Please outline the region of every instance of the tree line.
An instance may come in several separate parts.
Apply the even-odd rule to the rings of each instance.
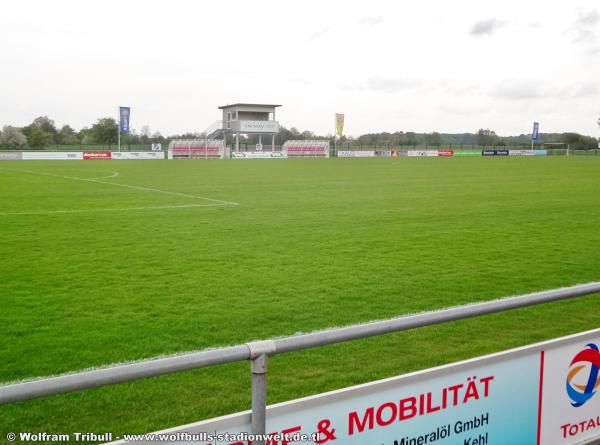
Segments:
[[[117,122],[112,118],[101,118],[89,127],[85,127],[77,131],[67,124],[58,128],[53,120],[46,116],[41,116],[25,127],[4,126],[0,132],[0,147],[10,149],[22,148],[26,146],[33,149],[41,149],[53,145],[65,145],[69,146],[99,144],[111,146],[117,143]],[[498,146],[525,145],[531,142],[531,134],[523,134],[516,136],[498,136],[493,130],[480,128],[476,133],[460,133],[454,134],[434,132],[430,133],[422,133],[397,131],[393,133],[385,132],[364,134],[356,138],[343,136],[337,139],[338,144],[350,146],[380,147],[417,146],[448,146],[475,145],[483,147]],[[163,137],[159,131],[151,132],[149,126],[143,126],[140,132],[133,130],[128,134],[121,136],[121,142],[123,146],[156,143],[167,143],[173,139],[191,139],[207,137],[202,133],[187,133]],[[572,132],[564,133],[540,133],[539,143],[563,143],[570,144],[572,148],[596,148],[598,143],[596,138]],[[294,127],[288,128],[282,127],[275,138],[275,144],[281,147],[287,140],[304,139],[317,139],[333,141],[333,135],[317,135],[308,130],[300,131]],[[258,135],[241,135],[239,143],[251,145],[258,143]],[[271,141],[270,136],[263,139],[264,145],[270,145]]]
[[[4,126],[0,132],[0,145],[4,148],[21,148],[25,146],[35,149],[41,149],[51,145],[66,145],[71,146],[80,145],[101,144],[110,146],[117,143],[117,121],[113,118],[102,118],[89,127],[85,127],[77,131],[67,124],[58,128],[53,120],[46,116],[41,116],[34,119],[32,123],[24,127]],[[121,134],[121,141],[123,145],[146,144],[158,142],[165,142],[166,140],[158,131],[151,133],[149,126],[143,126],[139,134],[135,129],[128,134]]]
[[[349,138],[341,138],[339,142],[363,146],[420,146],[424,145],[435,146],[448,146],[475,145],[481,147],[526,145],[531,143],[531,134],[523,134],[516,136],[498,136],[493,130],[481,128],[475,133],[469,133],[447,134],[435,132],[429,133],[402,132],[388,133],[374,133],[362,135],[355,139]],[[565,133],[540,133],[537,143],[563,143],[570,144],[572,148],[596,148],[598,143],[596,138],[591,137],[572,132]]]

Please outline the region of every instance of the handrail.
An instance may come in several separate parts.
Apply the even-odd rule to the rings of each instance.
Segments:
[[[165,357],[45,378],[31,380],[0,386],[0,405],[57,394],[76,391],[194,369],[246,360],[251,360],[272,355],[391,333],[494,313],[597,293],[600,293],[600,281],[586,284],[466,305],[394,318],[276,339]]]

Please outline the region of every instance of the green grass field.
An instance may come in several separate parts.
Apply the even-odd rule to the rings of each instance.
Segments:
[[[180,161],[0,162],[0,383],[162,355],[291,334],[534,291],[600,280],[600,159],[594,158],[427,158],[260,161]],[[599,327],[600,298],[589,297],[276,357],[270,361],[268,402],[274,403]],[[239,363],[15,404],[0,406],[0,441],[8,431],[42,431],[58,433],[85,431],[123,433],[148,432],[250,408],[250,364]],[[238,203],[234,205],[200,198]]]

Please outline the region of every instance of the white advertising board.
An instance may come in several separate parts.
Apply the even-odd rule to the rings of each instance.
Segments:
[[[512,156],[534,156],[535,154],[534,150],[509,150],[509,155]]]
[[[338,157],[375,157],[375,151],[364,151],[340,150],[336,153]]]
[[[269,152],[256,151],[252,152],[231,152],[231,159],[281,159],[286,158],[286,154],[282,152]]]
[[[243,120],[238,121],[232,121],[231,128],[234,131],[238,131],[242,133],[278,133],[280,130],[279,123],[276,121],[261,121]]]
[[[588,439],[600,437],[600,397],[597,393],[599,383],[600,355],[598,348],[600,344],[600,333],[586,339],[582,338],[576,342],[564,344],[547,350],[542,353],[541,361],[543,380],[543,388],[541,401],[540,438],[540,444],[573,444]]]
[[[136,160],[134,159],[143,160],[164,160],[164,153],[161,151],[156,151],[152,152],[112,152],[112,160]]]
[[[38,152],[22,152],[22,160],[83,160],[83,152],[46,152],[40,151]]]
[[[412,157],[437,157],[438,155],[438,151],[417,150],[408,150],[407,152],[407,156]]]
[[[21,160],[22,158],[22,152],[21,152],[0,151],[0,160]]]
[[[320,445],[409,445],[434,443],[440,445],[549,445],[585,443],[588,439],[600,437],[600,396],[597,392],[600,363],[600,329],[487,356],[270,406],[267,410],[267,430],[269,434],[289,434],[293,438],[287,441],[271,439],[271,445],[298,442],[293,434],[306,434],[305,440]],[[156,433],[166,442],[183,444],[192,440],[197,444],[223,444],[249,445],[251,426],[250,412],[245,412],[187,425]],[[147,437],[129,438],[127,443],[156,443]]]

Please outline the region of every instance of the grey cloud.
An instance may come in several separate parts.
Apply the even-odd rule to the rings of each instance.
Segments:
[[[456,96],[478,95],[482,93],[482,86],[480,83],[466,82],[464,80],[447,78],[442,78],[444,79],[439,80],[436,86],[442,93],[449,93]]]
[[[543,25],[541,23],[537,22],[530,22],[526,24],[526,28],[527,27],[531,29],[538,29],[542,28]]]
[[[482,36],[491,35],[495,33],[498,29],[504,26],[504,22],[496,18],[489,19],[476,22],[472,27],[469,34],[476,36]]]
[[[589,29],[581,28],[577,29],[577,28],[574,30],[575,36],[573,39],[572,43],[586,43],[595,40],[595,36],[593,32]]]
[[[506,80],[491,88],[490,96],[497,98],[512,100],[543,99],[548,98],[564,100],[575,99],[597,96],[600,92],[600,90],[596,84],[591,82],[576,83],[558,86],[549,86],[541,87],[536,81],[512,80]]]
[[[572,29],[572,31],[575,36],[573,39],[573,43],[588,43],[596,41],[596,29],[598,24],[600,24],[600,13],[596,10],[589,10],[591,11],[580,12],[578,17]]]
[[[577,20],[577,25],[582,26],[592,26],[596,25],[600,23],[600,13],[596,10],[593,10],[585,12],[581,12]]]
[[[454,103],[445,103],[440,106],[440,110],[448,114],[453,115],[470,116],[479,115],[490,111],[490,104],[480,105],[472,105],[458,102],[460,103],[452,102]]]
[[[372,91],[378,91],[388,93],[394,93],[416,88],[423,85],[423,81],[419,79],[413,78],[388,77],[374,76],[376,77],[371,77],[364,82],[358,84],[342,86],[342,88],[349,91],[363,90]]]
[[[547,95],[555,97],[562,99],[576,99],[589,97],[598,95],[600,91],[598,87],[595,83],[589,83],[573,84],[568,86],[548,91]]]
[[[531,99],[538,98],[544,95],[536,83],[527,81],[515,80],[508,80],[498,84],[492,88],[490,95],[494,97],[514,100]]]
[[[384,18],[376,16],[378,17],[365,17],[361,18],[358,22],[359,25],[364,26],[373,26],[378,25],[383,23],[383,19]]]
[[[329,26],[324,28],[323,28],[320,30],[315,32],[310,36],[310,40],[317,40],[323,37],[329,33],[331,28]]]

